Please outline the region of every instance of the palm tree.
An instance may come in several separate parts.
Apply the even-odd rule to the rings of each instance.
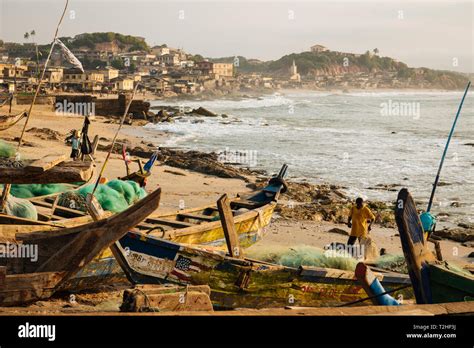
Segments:
[[[35,45],[36,57],[36,71],[38,78],[40,77],[39,60],[39,56],[38,47],[36,43],[34,42],[33,38],[35,37],[36,33],[34,29],[29,33],[29,34],[33,41]]]
[[[27,32],[25,32],[24,37],[25,40],[28,40],[30,36],[31,35]]]

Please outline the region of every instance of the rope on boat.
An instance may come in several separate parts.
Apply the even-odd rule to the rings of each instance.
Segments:
[[[336,306],[337,307],[343,307],[348,306],[362,302],[369,300],[388,294],[401,290],[406,288],[411,287],[411,284],[409,284],[390,290],[386,291],[377,295],[371,296],[365,298],[350,302],[346,303]]]

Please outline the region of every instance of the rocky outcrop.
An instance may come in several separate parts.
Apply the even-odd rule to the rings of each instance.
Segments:
[[[458,228],[447,228],[440,230],[434,232],[433,235],[436,237],[454,240],[455,241],[463,243],[472,242],[474,241],[474,229],[470,228],[456,227]],[[473,243],[468,243],[471,244]]]
[[[321,221],[327,221],[339,223],[346,223],[350,209],[353,203],[350,200],[342,191],[343,187],[332,185],[323,184],[319,185],[307,183],[288,182],[288,192],[282,195],[282,200],[287,202],[279,204],[276,210],[283,218],[302,220]],[[376,216],[375,222],[385,227],[395,227],[395,220],[392,206],[383,202],[373,201],[367,203]]]

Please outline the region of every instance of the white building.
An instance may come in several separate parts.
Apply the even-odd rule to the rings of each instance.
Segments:
[[[324,46],[318,44],[316,45],[311,46],[311,52],[318,53],[328,51],[328,48]]]

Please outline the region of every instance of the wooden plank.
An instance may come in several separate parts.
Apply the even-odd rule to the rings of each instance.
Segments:
[[[0,168],[0,183],[11,184],[29,184],[33,182],[37,184],[58,183],[65,183],[89,181],[93,173],[93,166],[92,162],[81,162],[79,161],[75,162],[69,161],[71,162],[63,162],[44,172],[37,172],[28,170],[25,168],[8,168],[4,167]]]
[[[214,221],[215,217],[199,214],[194,214],[182,213],[177,214],[178,218],[184,218],[200,220],[205,221],[211,222],[209,221]]]
[[[230,201],[226,193],[217,201],[217,205],[219,212],[222,226],[226,240],[228,250],[231,257],[239,258],[243,258],[242,250],[240,246],[239,239],[238,235],[236,231],[233,217],[230,206]]]
[[[56,287],[63,278],[65,274],[62,272],[44,272],[40,273],[32,273],[7,275],[5,278],[5,285],[0,288],[0,306],[9,306],[22,305],[39,300],[49,298],[54,292]]]
[[[52,168],[62,162],[66,161],[68,157],[66,154],[52,154],[44,157],[40,159],[38,159],[34,161],[25,167],[25,170],[28,170],[34,172],[44,172]]]
[[[68,218],[69,217],[74,216],[74,217],[83,216],[87,214],[85,212],[70,208],[57,205],[56,206],[54,210],[55,211],[63,213],[67,213]],[[32,202],[35,206],[39,206],[52,209],[54,205],[45,201],[32,201]]]
[[[213,309],[210,297],[210,290],[209,286],[172,287],[158,286],[146,286],[144,287],[138,287],[124,291],[122,304],[120,308],[122,312],[158,312],[171,311],[175,312],[186,311],[212,311]]]
[[[6,267],[4,266],[0,266],[0,288],[6,287],[5,286],[6,271]]]
[[[216,207],[208,207],[210,208],[205,208],[213,211],[218,211],[218,208]],[[233,214],[237,213],[237,210],[231,209],[233,210],[231,210]],[[232,201],[231,202],[232,204]]]
[[[233,207],[250,209],[254,209],[258,206],[258,202],[250,201],[251,200],[240,199],[242,200],[238,200],[232,201],[232,205]]]
[[[184,228],[194,226],[196,226],[196,224],[186,222],[182,221],[171,220],[163,219],[152,218],[148,218],[144,221],[154,223],[177,228]]]

